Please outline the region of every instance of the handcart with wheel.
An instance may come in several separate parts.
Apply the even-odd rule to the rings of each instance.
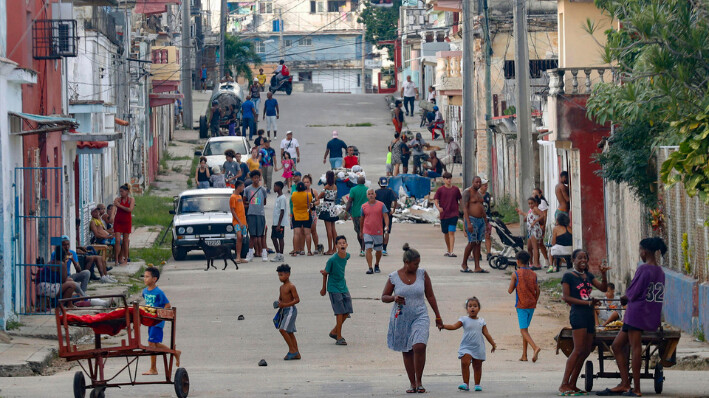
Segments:
[[[189,379],[186,369],[179,367],[173,373],[176,351],[175,347],[176,307],[167,309],[139,306],[137,302],[128,304],[124,295],[107,295],[103,296],[79,297],[59,300],[58,305],[55,309],[59,346],[58,356],[69,361],[76,361],[83,370],[75,373],[73,387],[75,398],[84,398],[87,389],[92,389],[90,398],[105,397],[105,390],[110,387],[133,386],[151,384],[173,384],[178,398],[187,398],[189,391]],[[170,339],[167,350],[141,343],[141,325],[154,326],[163,321],[170,324]],[[164,379],[149,381],[137,381],[139,357],[157,356],[164,366]],[[71,303],[86,300],[92,298],[112,299],[120,304],[117,308],[109,312],[98,312],[85,308],[68,308]],[[87,327],[92,329],[94,334],[94,344],[90,348],[79,347],[70,340],[69,327]],[[118,345],[102,346],[102,335],[116,336],[123,328],[127,332]],[[113,358],[125,358],[125,362],[119,370],[106,375],[106,363]],[[128,378],[117,379],[123,372],[127,373]],[[84,375],[88,376],[89,384],[87,385]]]
[[[644,331],[642,335],[642,355],[640,359],[643,363],[644,372],[641,368],[641,379],[654,379],[654,389],[657,394],[662,393],[664,380],[664,367],[672,367],[676,361],[676,350],[680,337],[680,331],[660,328],[656,331]],[[591,391],[593,387],[593,379],[598,378],[620,378],[620,373],[607,371],[604,365],[604,360],[612,360],[615,364],[615,358],[612,353],[611,346],[620,329],[618,328],[608,329],[599,327],[594,335],[593,347],[598,351],[598,363],[599,371],[594,373],[593,360],[588,360],[585,364],[585,368],[581,375],[585,380],[585,391]],[[573,345],[572,330],[567,327],[562,329],[555,339],[557,343],[557,354],[560,349],[567,357],[573,352]],[[654,358],[655,364],[651,371],[651,362]]]

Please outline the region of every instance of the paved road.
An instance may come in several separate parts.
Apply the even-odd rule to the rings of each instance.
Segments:
[[[287,347],[271,322],[279,286],[274,263],[263,263],[259,259],[236,270],[204,272],[204,259],[195,253],[187,261],[167,263],[159,284],[179,312],[178,344],[183,353],[182,365],[189,371],[192,388],[190,397],[261,397],[284,396],[306,397],[375,396],[403,396],[408,385],[400,355],[387,349],[386,336],[390,306],[379,301],[387,274],[401,266],[401,245],[407,241],[422,252],[422,265],[430,274],[444,321],[451,324],[464,314],[463,301],[474,294],[481,299],[483,316],[500,349],[484,364],[483,386],[489,396],[554,396],[560,379],[565,357],[554,355],[553,335],[566,323],[566,314],[559,315],[546,303],[538,308],[530,331],[544,350],[538,363],[518,362],[521,346],[513,307],[515,299],[506,293],[509,275],[498,270],[486,275],[460,274],[458,260],[443,257],[440,230],[432,225],[395,224],[390,245],[391,255],[382,261],[382,275],[365,275],[366,265],[353,249],[347,272],[347,281],[353,297],[355,312],[342,331],[350,346],[338,347],[327,335],[334,323],[329,301],[319,295],[322,280],[318,271],[324,267],[324,256],[287,258],[293,269],[292,278],[300,294],[297,336],[303,360],[283,362]],[[371,180],[383,171],[385,148],[392,127],[385,125],[389,115],[380,96],[295,94],[290,97],[278,95],[284,115],[280,122],[283,130],[292,129],[303,146],[304,159],[300,168],[318,175],[325,170],[322,160],[324,145],[333,128],[338,129],[345,142],[359,146]],[[432,326],[424,384],[434,397],[459,396],[456,388],[460,381],[460,367],[456,354],[462,332],[438,331]],[[0,379],[0,397],[71,397],[72,374],[77,368],[46,377]],[[666,396],[706,396],[709,386],[706,372],[668,372],[664,391]],[[170,397],[175,395],[170,386],[146,386],[109,391],[108,397]],[[375,127],[305,127],[309,124],[344,124],[364,121],[374,122]],[[350,223],[336,226],[352,242],[356,242]],[[456,251],[461,255],[463,238],[460,234]],[[597,382],[597,387],[613,386],[611,381]],[[648,393],[652,390],[652,382],[646,381],[643,386]],[[256,366],[260,358],[269,362],[267,367]],[[147,363],[142,360],[139,371],[145,371]],[[237,321],[238,315],[244,315],[245,320]],[[117,360],[110,367],[120,366]]]

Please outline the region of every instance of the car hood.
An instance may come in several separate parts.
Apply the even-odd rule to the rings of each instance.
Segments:
[[[207,165],[211,168],[215,166],[219,166],[221,168],[226,161],[226,157],[223,155],[211,155],[209,156],[205,156],[207,159]],[[246,160],[250,159],[250,155],[245,155],[243,153],[241,157],[242,163],[248,161]]]
[[[220,212],[210,212],[208,213],[193,213],[179,214],[174,216],[173,224],[175,227],[182,226],[189,226],[207,224],[231,224],[232,218],[231,214]]]

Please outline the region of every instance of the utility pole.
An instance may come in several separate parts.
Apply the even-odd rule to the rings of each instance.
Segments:
[[[366,28],[363,24],[362,30],[361,57],[362,66],[361,67],[361,82],[362,94],[366,93],[366,70],[365,66],[366,52],[366,45],[365,38],[366,32]]]
[[[284,42],[283,36],[284,22],[282,18],[282,8],[279,7],[278,12],[278,20],[279,42],[279,47],[280,59],[284,59],[285,55]]]
[[[489,126],[492,116],[491,70],[491,54],[492,52],[489,25],[488,0],[482,0],[483,6],[484,35],[485,43],[485,94],[486,102],[485,129],[487,137],[487,160],[488,164],[487,169],[489,185],[488,190],[494,193],[494,181],[492,177],[492,132]]]
[[[476,172],[475,141],[475,124],[473,96],[474,71],[473,50],[472,9],[472,1],[462,0],[464,26],[463,24],[463,71],[462,75],[463,85],[463,171],[463,186],[466,187],[472,183],[472,179]]]
[[[225,57],[224,50],[226,33],[227,15],[227,0],[221,0],[220,17],[220,38],[219,61],[219,69],[217,75],[217,79],[218,79],[216,87],[218,86],[224,76],[224,71]]]
[[[192,60],[191,49],[191,21],[190,14],[191,10],[190,2],[186,1],[182,3],[182,57],[181,64],[182,68],[181,79],[183,97],[183,125],[189,130],[193,128],[192,79],[192,71],[191,64]]]
[[[514,21],[515,56],[516,95],[517,99],[516,108],[517,130],[517,157],[519,173],[518,192],[518,198],[519,208],[525,208],[526,198],[533,190],[533,182],[534,164],[532,154],[532,138],[530,128],[529,68],[528,49],[527,37],[526,0],[515,0],[513,9]],[[520,217],[520,225],[524,226],[523,217]]]

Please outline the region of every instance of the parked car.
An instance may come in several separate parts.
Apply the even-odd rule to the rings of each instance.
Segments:
[[[236,236],[232,223],[232,217],[229,205],[229,199],[233,192],[232,188],[210,188],[206,189],[188,190],[175,197],[174,209],[169,212],[174,215],[173,220],[172,239],[172,253],[175,260],[182,261],[190,250],[199,250],[198,243],[199,239],[203,238],[207,244],[217,246],[221,244],[236,245]]]
[[[213,137],[208,139],[202,151],[196,151],[194,156],[206,156],[208,167],[222,166],[226,160],[226,158],[224,154],[226,150],[231,149],[242,155],[241,161],[244,162],[250,158],[251,145],[246,137],[236,136],[226,136],[222,137]]]
[[[236,128],[239,129],[241,118],[241,105],[244,100],[244,94],[241,88],[238,84],[232,82],[220,83],[218,88],[214,90],[207,104],[207,108],[204,115],[201,115],[199,119],[199,128],[200,138],[208,138],[210,134],[209,131],[209,126],[212,116],[212,109],[211,105],[213,100],[217,100],[219,104],[219,108],[221,113],[220,124],[220,128],[228,128],[229,121],[231,112],[235,112],[236,116]]]

